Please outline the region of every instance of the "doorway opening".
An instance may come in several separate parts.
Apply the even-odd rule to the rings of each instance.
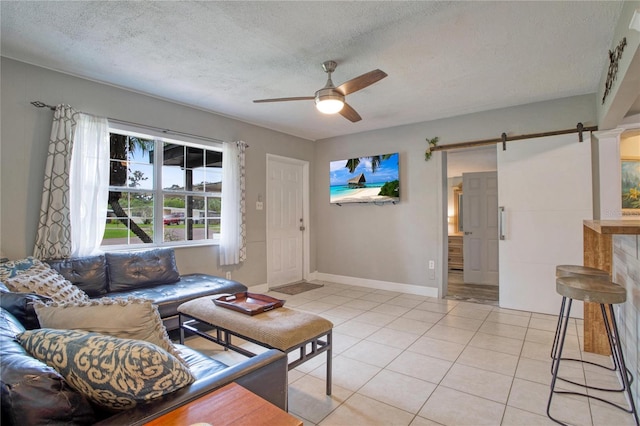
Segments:
[[[494,237],[495,231],[490,225],[497,214],[497,161],[496,146],[490,146],[453,150],[447,153],[447,185],[448,195],[447,222],[448,244],[447,253],[448,259],[447,282],[445,298],[487,304],[498,305],[499,297],[498,274],[487,273],[486,262],[497,263],[497,241]],[[496,265],[492,265],[489,269],[498,271]],[[488,253],[495,253],[495,259],[492,254],[487,258]],[[491,179],[487,185],[487,178]]]

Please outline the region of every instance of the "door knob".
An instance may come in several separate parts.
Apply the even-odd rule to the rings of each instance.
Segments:
[[[465,230],[464,235],[472,235],[472,232],[468,231],[466,231]]]
[[[300,228],[300,231],[304,231],[306,228],[304,226],[300,226],[299,230]]]

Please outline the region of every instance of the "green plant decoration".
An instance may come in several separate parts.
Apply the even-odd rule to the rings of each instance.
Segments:
[[[425,152],[425,161],[427,161],[431,158],[432,154],[431,148],[436,146],[439,140],[438,136],[433,138],[433,139],[426,138],[426,141],[429,143]]]

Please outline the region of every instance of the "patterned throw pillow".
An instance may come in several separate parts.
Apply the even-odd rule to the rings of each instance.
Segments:
[[[20,343],[31,355],[57,370],[69,384],[93,402],[103,407],[116,410],[124,410],[177,390],[194,382],[195,378],[187,368],[173,356],[157,346],[145,341],[122,339],[90,332],[65,330],[41,329],[26,331],[16,336]]]
[[[13,292],[33,293],[49,297],[56,302],[81,302],[90,300],[88,296],[81,290],[66,279],[56,271],[44,263],[39,266],[33,266],[29,270],[10,278],[4,279],[4,284]]]
[[[34,307],[41,327],[45,328],[90,331],[121,338],[147,341],[160,347],[182,361],[179,353],[169,339],[156,306],[149,300],[138,298],[106,298],[94,299],[87,302],[70,303],[36,303]]]
[[[4,282],[7,279],[26,272],[33,267],[40,267],[44,266],[44,263],[37,259],[33,257],[26,257],[28,258],[17,260],[11,261],[5,258],[0,261],[0,281]]]

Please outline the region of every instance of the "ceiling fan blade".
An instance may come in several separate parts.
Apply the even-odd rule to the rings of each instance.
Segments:
[[[283,98],[265,99],[255,100],[252,102],[257,103],[277,102],[290,101],[310,100],[314,100],[316,98],[313,96],[308,96],[306,97],[291,97]]]
[[[374,70],[354,78],[344,83],[336,88],[345,95],[355,92],[364,88],[388,76],[386,73],[378,69]]]
[[[362,119],[360,115],[349,105],[345,102],[343,107],[341,111],[339,113],[344,117],[352,122],[357,122],[361,120]]]

